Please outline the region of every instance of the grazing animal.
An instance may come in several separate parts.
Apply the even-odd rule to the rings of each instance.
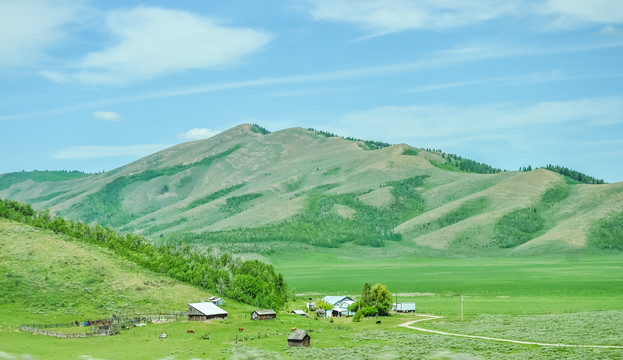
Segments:
[[[381,324],[381,320],[377,320],[379,321],[376,321],[376,324]]]
[[[193,333],[194,335],[194,330],[190,329],[187,329],[187,333]]]
[[[239,331],[240,332],[244,331],[244,328],[240,328],[238,329]]]
[[[291,331],[295,331],[298,329],[296,327],[292,327],[291,330]]]

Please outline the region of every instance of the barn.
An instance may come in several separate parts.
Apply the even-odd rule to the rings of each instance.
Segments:
[[[254,320],[262,320],[275,319],[276,317],[276,313],[274,310],[270,309],[266,309],[264,310],[256,310],[252,312],[251,317]]]
[[[211,302],[202,302],[198,303],[188,303],[188,319],[191,321],[201,321],[219,319],[227,319],[228,312],[222,309]]]
[[[300,329],[288,335],[288,346],[291,347],[309,347],[310,345],[310,338],[309,333],[308,335],[306,331]]]

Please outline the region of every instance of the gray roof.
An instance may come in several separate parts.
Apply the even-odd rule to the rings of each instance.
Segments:
[[[308,315],[304,312],[306,311],[300,310],[293,310],[292,313],[299,315]]]
[[[298,329],[294,332],[290,333],[288,336],[288,340],[302,340],[308,335],[306,331]]]
[[[331,305],[334,305],[339,302],[343,300],[343,299],[347,299],[353,301],[353,299],[347,296],[326,296],[322,299],[325,303],[326,302]]]
[[[228,314],[228,312],[222,309],[211,302],[202,302],[198,303],[190,303],[187,305],[191,306],[196,309],[202,313],[206,315],[217,315]]]
[[[258,314],[259,315],[276,315],[276,312],[274,310],[270,309],[266,309],[264,310],[255,310],[254,312]]]

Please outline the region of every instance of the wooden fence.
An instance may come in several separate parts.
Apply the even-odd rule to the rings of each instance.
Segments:
[[[28,324],[19,326],[19,330],[60,338],[80,338],[119,335],[121,330],[129,329],[133,327],[137,324],[144,324],[162,321],[176,321],[181,317],[187,317],[186,312],[176,312],[169,314],[146,315],[144,314],[137,315],[113,316],[111,318],[70,323],[38,324]],[[81,328],[85,331],[65,331],[47,330],[48,329],[62,329],[64,328],[71,329]]]

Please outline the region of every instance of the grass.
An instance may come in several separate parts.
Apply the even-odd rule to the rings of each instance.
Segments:
[[[407,256],[384,260],[382,252],[372,253],[361,247],[360,252],[341,249],[338,256],[328,250],[311,253],[296,250],[272,258],[274,266],[297,291],[321,294],[300,296],[279,313],[277,320],[258,322],[249,319],[253,307],[226,299],[223,307],[230,315],[227,321],[197,322],[179,321],[134,328],[112,337],[77,339],[60,339],[16,331],[17,325],[27,323],[58,323],[106,317],[115,312],[184,310],[186,302],[208,297],[205,292],[149,272],[128,262],[116,258],[106,250],[68,241],[58,236],[1,219],[0,227],[0,280],[0,358],[67,359],[226,359],[235,358],[328,359],[392,358],[455,359],[461,353],[483,358],[526,359],[554,359],[621,358],[623,350],[589,349],[556,349],[426,334],[395,326],[417,318],[417,314],[382,317],[380,326],[374,318],[355,323],[346,318],[316,320],[288,314],[289,310],[304,308],[307,298],[319,299],[326,294],[358,294],[364,282],[381,282],[399,296],[398,301],[415,301],[419,312],[442,315],[446,318],[419,325],[445,331],[513,338],[517,340],[601,344],[618,344],[622,313],[620,299],[623,293],[622,255],[563,258],[490,258],[470,259],[428,258]],[[310,330],[312,348],[288,349],[285,338],[292,327]],[[459,321],[460,294],[466,295],[464,304],[465,322]],[[163,332],[169,335],[165,340],[157,337]]]
[[[418,303],[418,310],[441,315],[457,315],[459,308],[459,295],[470,295],[469,305],[475,313],[514,314],[538,314],[621,309],[620,298],[623,293],[623,256],[589,256],[558,259],[541,257],[531,258],[460,258],[450,259],[409,257],[386,259],[379,258],[349,259],[332,256],[326,253],[282,256],[272,259],[276,270],[283,273],[286,281],[299,292],[313,292],[331,294],[358,294],[364,282],[385,284],[394,293],[426,293],[435,295],[421,296],[401,296],[403,301],[414,300]]]

